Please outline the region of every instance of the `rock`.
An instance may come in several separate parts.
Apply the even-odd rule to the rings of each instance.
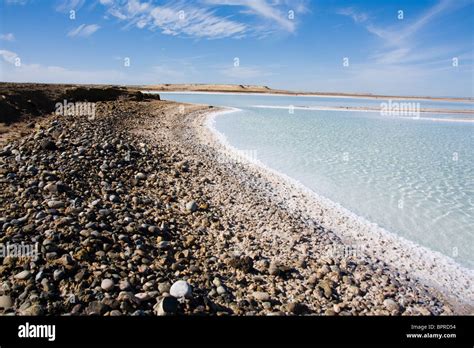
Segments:
[[[13,302],[10,296],[8,295],[3,295],[1,296],[0,297],[0,308],[6,310],[12,307],[13,306]]]
[[[271,262],[268,269],[268,272],[270,275],[284,277],[288,275],[292,270],[291,268],[285,265],[282,265],[276,262]]]
[[[269,267],[268,271],[270,275],[276,276],[280,275],[281,271],[279,265],[275,262],[271,262]]]
[[[270,295],[266,292],[258,291],[255,292],[254,291],[252,295],[255,300],[260,301],[268,301],[270,299]]]
[[[178,280],[180,281],[176,281],[171,287],[170,290],[170,294],[175,297],[178,298],[190,297],[192,293],[192,289],[190,285],[185,281],[183,280]]]
[[[158,290],[161,294],[168,293],[169,293],[171,285],[170,283],[166,282],[162,282],[158,284]]]
[[[127,301],[131,303],[135,303],[137,304],[139,303],[139,299],[136,297],[135,297],[133,293],[129,291],[121,291],[117,297],[117,300],[121,302]]]
[[[332,287],[329,281],[325,280],[323,280],[319,282],[318,287],[322,289],[324,293],[324,296],[329,299],[330,298],[331,298],[333,291]]]
[[[187,235],[189,236],[186,236],[185,245],[186,247],[190,247],[194,245],[196,240],[197,239],[193,236],[191,235]]]
[[[318,281],[318,276],[315,274],[311,275],[308,279],[308,284],[313,285],[315,285]]]
[[[399,304],[392,299],[390,298],[388,298],[383,301],[384,306],[391,312],[396,312],[397,314],[400,310],[400,308]]]
[[[15,275],[14,278],[18,280],[25,280],[30,278],[31,276],[31,272],[27,270],[25,270]]]
[[[424,307],[418,306],[415,307],[415,308],[418,312],[420,314],[425,316],[429,316],[432,315],[431,311]]]
[[[178,308],[178,302],[176,298],[171,296],[165,296],[165,297],[155,305],[154,310],[155,314],[159,316],[171,315],[176,313]]]
[[[159,249],[166,250],[170,248],[171,244],[169,241],[160,241],[157,246]]]
[[[135,179],[139,181],[145,180],[147,178],[146,174],[145,174],[141,172],[140,172],[135,175]]]
[[[40,145],[41,149],[46,150],[56,150],[57,148],[56,144],[50,139],[45,139],[41,141]]]
[[[75,264],[75,262],[71,255],[67,254],[65,254],[59,259],[59,263],[65,267],[68,268],[72,268]]]
[[[191,201],[186,204],[186,210],[192,212],[193,212],[197,211],[198,207],[197,203],[195,201]]]
[[[218,294],[221,295],[226,294],[227,291],[226,290],[223,286],[218,286],[217,289],[216,288]]]
[[[98,213],[100,214],[98,215],[104,216],[104,217],[109,215],[111,214],[111,210],[109,209],[99,209]]]
[[[122,291],[129,290],[131,287],[130,282],[127,280],[121,280],[119,283],[119,289]]]
[[[103,315],[106,311],[107,309],[105,305],[99,301],[93,301],[89,303],[89,304],[86,311],[88,315]]]
[[[214,278],[212,282],[214,286],[218,287],[222,285],[222,283],[220,279],[216,277],[217,278]]]
[[[253,260],[252,258],[248,256],[243,256],[245,257],[237,257],[230,260],[229,265],[234,268],[242,270],[245,273],[251,273],[253,270]]]
[[[287,308],[288,312],[292,313],[296,315],[300,315],[305,313],[308,309],[305,305],[297,302],[291,302],[287,304]]]
[[[121,201],[119,199],[118,196],[114,195],[110,195],[109,198],[110,201],[114,203],[117,203]]]
[[[114,285],[114,281],[110,279],[103,279],[101,283],[101,288],[105,291],[109,291],[113,289],[115,284]]]
[[[39,316],[43,314],[43,308],[39,305],[37,304],[33,304],[25,309],[21,309],[20,311],[20,315],[27,316]]]
[[[51,193],[57,193],[58,191],[58,186],[55,184],[50,183],[50,184],[45,185],[43,189],[46,191],[50,192]]]
[[[61,269],[56,269],[53,273],[53,279],[56,281],[63,279],[65,275],[65,272]]]
[[[59,209],[64,207],[65,205],[65,203],[61,201],[57,200],[51,200],[47,202],[48,207],[54,209]]]
[[[324,314],[328,316],[335,316],[336,314],[336,312],[332,309],[327,309]]]
[[[143,293],[139,293],[135,294],[135,297],[141,302],[147,301],[151,298],[149,294],[145,292],[141,292]]]
[[[361,294],[360,290],[357,286],[353,285],[352,285],[350,286],[349,286],[347,291],[354,296],[357,296]]]

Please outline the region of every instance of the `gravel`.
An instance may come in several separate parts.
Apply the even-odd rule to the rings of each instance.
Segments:
[[[207,107],[185,105],[184,115],[177,103],[161,101],[108,101],[96,103],[96,118],[50,116],[41,121],[25,136],[0,149],[0,191],[1,227],[0,242],[38,245],[39,254],[36,260],[6,257],[0,267],[0,314],[63,315],[140,315],[201,314],[268,315],[298,314],[357,315],[449,314],[456,311],[444,298],[378,260],[367,256],[341,258],[327,253],[332,247],[345,245],[335,234],[291,212],[258,181],[238,164],[226,166],[202,132]]]

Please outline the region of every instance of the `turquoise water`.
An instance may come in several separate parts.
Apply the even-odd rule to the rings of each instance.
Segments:
[[[245,106],[263,105],[282,106],[287,107],[291,105],[296,107],[301,106],[313,107],[318,106],[328,107],[335,106],[344,106],[359,107],[363,106],[374,107],[379,107],[383,102],[387,103],[389,99],[359,98],[321,97],[315,97],[311,96],[303,97],[272,95],[220,94],[190,93],[166,93],[160,92],[160,94],[167,97],[163,99],[182,101],[192,103],[202,103],[226,106],[232,106],[236,107]],[[464,110],[474,110],[474,102],[453,102],[425,100],[400,100],[392,99],[392,102],[411,102],[419,103],[420,108],[425,109],[441,109]]]
[[[290,105],[321,106],[321,102],[337,102],[336,106],[371,105],[372,101],[337,98],[324,98],[292,97],[192,94],[163,94],[163,99],[240,108],[243,111],[217,116],[215,125],[216,129],[225,135],[230,144],[241,150],[253,151],[264,164],[297,180],[309,188],[385,229],[452,258],[468,268],[474,269],[474,122],[435,122],[422,117],[438,119],[473,119],[472,115],[440,114],[422,114],[421,119],[382,116],[377,112],[332,111],[322,110],[295,110],[291,115],[287,109],[256,108],[251,105]],[[453,109],[462,107],[454,103],[445,102],[431,107]]]

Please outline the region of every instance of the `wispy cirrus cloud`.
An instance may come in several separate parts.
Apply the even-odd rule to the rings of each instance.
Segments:
[[[274,22],[283,29],[289,32],[294,32],[296,28],[296,21],[289,16],[289,11],[301,13],[308,11],[304,2],[298,1],[293,1],[292,4],[285,2],[278,1],[270,2],[266,0],[205,0],[205,3],[213,5],[224,6],[237,6],[243,8],[242,12],[248,14],[263,18],[270,21]]]
[[[365,22],[369,18],[368,14],[364,13],[365,12],[358,11],[353,7],[348,7],[344,8],[340,8],[335,12],[340,15],[347,16],[353,19],[354,22],[359,23]]]
[[[214,39],[242,35],[247,29],[246,25],[232,20],[226,17],[217,16],[213,11],[187,4],[183,2],[170,2],[166,4],[158,6],[136,0],[129,0],[125,2],[114,2],[107,10],[110,15],[120,20],[125,22],[127,27],[134,26],[140,29],[146,28],[153,31],[160,30],[163,34],[175,36],[180,35],[187,37],[207,38]]]
[[[90,36],[98,30],[100,29],[100,26],[96,24],[92,24],[88,25],[84,24],[82,24],[68,32],[67,36],[70,37],[86,37]]]
[[[367,91],[376,90],[389,94],[399,90],[414,94],[425,89],[427,82],[439,79],[442,73],[445,81],[454,81],[457,75],[456,71],[470,71],[469,63],[461,68],[453,68],[452,63],[452,58],[462,51],[472,49],[470,45],[465,46],[466,43],[438,43],[434,41],[424,40],[424,34],[433,27],[436,22],[451,13],[462,8],[472,2],[468,0],[440,0],[417,15],[411,14],[410,19],[406,18],[390,25],[382,24],[371,14],[354,8],[350,8],[336,11],[336,13],[352,18],[354,23],[363,27],[371,34],[379,39],[369,53],[365,62],[351,64],[351,68],[339,77],[328,81],[328,85],[332,84],[337,85],[344,84],[350,89],[356,90],[358,85],[364,85]],[[435,94],[441,94],[442,86],[433,86],[431,90],[436,90]],[[459,86],[459,90],[465,90],[465,86]]]
[[[387,46],[396,47],[407,45],[414,35],[439,16],[457,7],[462,1],[457,2],[457,4],[451,0],[442,0],[427,10],[414,20],[407,25],[403,26],[404,27],[397,26],[385,28],[372,24],[367,25],[367,30],[373,34],[384,40],[384,42]]]
[[[371,21],[369,15],[364,12],[351,7],[351,8],[340,9],[335,13],[351,17],[356,24],[362,24],[368,32],[378,37],[381,41],[381,49],[370,56],[378,64],[392,64],[414,62],[413,54],[421,61],[422,56],[428,60],[434,55],[420,55],[418,50],[422,43],[417,37],[417,34],[434,21],[440,17],[460,8],[470,3],[470,0],[461,0],[457,1],[451,0],[440,0],[434,5],[423,12],[417,17],[410,21],[405,19],[396,25],[389,26],[376,24]],[[423,49],[433,51],[432,47]],[[443,52],[436,50],[438,54]],[[433,57],[438,58],[438,56]]]
[[[280,30],[292,33],[296,30],[297,21],[289,15],[289,11],[302,13],[306,11],[305,1],[301,0],[288,1],[276,0],[270,2],[266,0],[212,0],[190,1],[165,1],[157,5],[153,1],[145,2],[138,0],[101,0],[102,4],[107,7],[107,14],[126,23],[126,27],[134,26],[140,29],[146,28],[153,31],[158,30],[167,35],[213,39],[233,37],[240,38],[251,35],[258,35],[276,27]],[[220,14],[225,6],[241,7],[241,11],[231,16]],[[255,19],[252,23],[242,17]]]

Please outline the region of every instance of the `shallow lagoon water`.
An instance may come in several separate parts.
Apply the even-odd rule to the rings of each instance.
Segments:
[[[239,149],[256,155],[258,160],[269,167],[285,174],[300,182],[305,186],[386,229],[421,245],[440,252],[470,269],[474,267],[474,122],[436,122],[431,119],[472,119],[472,115],[448,114],[422,114],[420,119],[382,116],[377,112],[310,110],[295,109],[292,114],[286,109],[256,108],[252,105],[294,106],[379,106],[381,101],[349,98],[290,97],[250,95],[192,94],[173,94],[162,93],[164,99],[221,106],[239,107],[240,112],[220,115],[215,121],[215,128],[225,136],[230,144]],[[425,108],[472,109],[471,103],[454,103],[445,102],[434,105],[420,105]]]

